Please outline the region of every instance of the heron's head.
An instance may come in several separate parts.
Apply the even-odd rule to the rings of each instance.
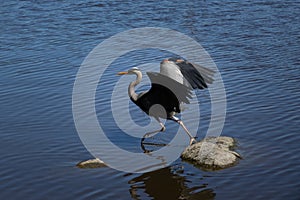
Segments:
[[[117,75],[130,75],[135,74],[135,75],[139,73],[141,73],[140,69],[136,67],[134,67],[132,68],[127,71],[122,72],[118,72]]]

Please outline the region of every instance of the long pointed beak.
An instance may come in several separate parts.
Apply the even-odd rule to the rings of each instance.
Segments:
[[[118,72],[117,75],[124,75],[128,74],[128,72]]]

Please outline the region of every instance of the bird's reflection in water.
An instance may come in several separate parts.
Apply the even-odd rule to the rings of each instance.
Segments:
[[[214,199],[215,195],[214,190],[207,188],[207,184],[203,183],[203,180],[199,179],[199,183],[190,183],[183,175],[181,176],[179,171],[172,169],[172,167],[168,167],[153,172],[149,172],[136,177],[129,181],[130,187],[130,193],[133,199],[139,200],[144,199],[148,199],[145,197],[149,197],[149,199],[164,200],[168,199],[172,200],[185,199],[198,199],[209,200]]]

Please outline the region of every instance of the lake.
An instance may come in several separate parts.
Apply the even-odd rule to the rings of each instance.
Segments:
[[[22,0],[3,2],[0,8],[1,17],[0,22],[0,100],[1,104],[0,121],[0,142],[2,158],[0,162],[0,199],[223,199],[300,199],[300,161],[299,157],[300,129],[300,69],[300,3],[296,1],[259,0],[251,1],[160,1],[68,1],[63,1]],[[73,116],[72,103],[73,86],[80,67],[90,52],[103,41],[121,32],[144,27],[157,27],[171,29],[186,35],[202,45],[214,61],[222,77],[226,93],[227,102],[226,117],[222,135],[233,137],[238,141],[238,151],[244,157],[237,165],[227,169],[215,171],[206,171],[178,158],[167,167],[143,173],[129,173],[107,167],[95,169],[80,169],[75,166],[80,161],[93,158],[90,152],[85,148],[76,128]],[[97,85],[96,98],[97,117],[109,133],[108,138],[123,149],[132,152],[140,152],[139,139],[123,134],[107,113],[111,113],[110,97],[112,88],[119,77],[114,74],[144,63],[157,63],[157,72],[161,60],[172,55],[169,51],[147,50],[132,52],[116,60],[101,78],[101,84]],[[201,92],[199,97],[201,112],[201,122],[197,135],[199,140],[205,136],[210,118],[210,107],[208,92]],[[131,117],[139,126],[145,126],[150,123],[149,118],[137,109],[134,105],[130,103]],[[171,132],[179,130],[175,123],[168,122],[168,132],[156,135],[159,141],[167,142],[173,138]],[[121,102],[129,103],[129,99],[126,95],[119,98]],[[124,86],[125,92],[132,76]],[[145,85],[141,89],[147,90],[149,86]],[[187,124],[195,119],[187,119]]]

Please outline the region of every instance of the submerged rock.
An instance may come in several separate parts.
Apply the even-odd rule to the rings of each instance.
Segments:
[[[236,142],[233,138],[224,136],[218,137],[208,137],[197,143],[187,147],[181,155],[181,159],[189,161],[205,169],[212,170],[227,168],[227,167],[232,166],[237,163],[237,161],[242,157],[236,152],[232,150],[236,146]]]
[[[98,158],[94,158],[96,159],[90,159],[85,161],[79,162],[76,166],[80,168],[98,168],[105,167],[106,165],[103,161]]]

